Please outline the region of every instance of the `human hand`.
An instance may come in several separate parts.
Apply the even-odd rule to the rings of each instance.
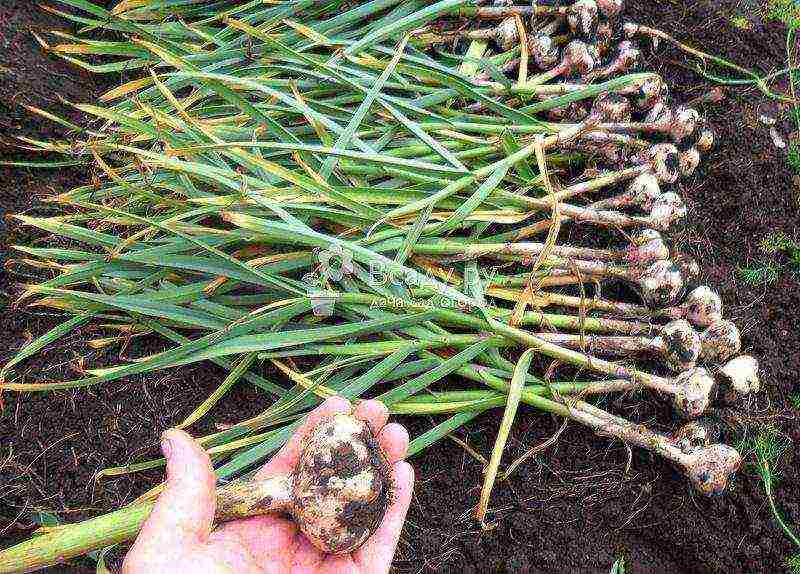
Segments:
[[[211,531],[216,504],[215,479],[209,457],[187,433],[173,429],[166,431],[162,438],[162,450],[167,460],[167,484],[124,561],[122,574],[185,574],[197,572],[205,574],[344,573],[382,574],[388,572],[413,491],[414,472],[411,466],[403,460],[408,446],[408,432],[398,423],[387,424],[389,410],[379,401],[363,401],[355,408],[354,415],[367,422],[375,433],[392,467],[394,494],[383,522],[363,546],[351,554],[333,555],[323,553],[309,542],[291,519],[275,514],[259,516],[228,522]],[[298,460],[303,438],[322,418],[338,413],[349,413],[352,409],[350,402],[340,397],[331,397],[309,414],[305,422],[278,453],[254,476],[261,479],[290,472]]]

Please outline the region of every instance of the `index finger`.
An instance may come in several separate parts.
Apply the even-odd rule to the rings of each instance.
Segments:
[[[288,473],[293,470],[299,457],[303,439],[323,418],[340,413],[350,413],[353,408],[349,400],[339,396],[327,398],[319,407],[309,413],[304,421],[288,441],[269,462],[264,465],[254,476],[258,479]]]

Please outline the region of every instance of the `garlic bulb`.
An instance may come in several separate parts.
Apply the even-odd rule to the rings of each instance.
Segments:
[[[218,491],[216,521],[222,521],[274,512],[283,512],[291,515],[307,538],[319,549],[329,553],[340,554],[352,552],[362,545],[375,531],[381,523],[390,501],[392,489],[390,466],[367,422],[345,414],[337,414],[322,420],[306,437],[296,467],[290,475],[282,475],[262,480],[247,480],[230,483]]]

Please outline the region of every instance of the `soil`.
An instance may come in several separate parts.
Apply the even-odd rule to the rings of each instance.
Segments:
[[[753,470],[742,471],[730,493],[714,500],[692,496],[683,477],[662,460],[602,438],[569,423],[555,442],[495,487],[490,516],[495,528],[483,532],[472,518],[482,480],[481,465],[457,442],[445,439],[411,461],[417,472],[416,493],[395,561],[396,572],[455,572],[608,573],[615,559],[624,557],[631,573],[748,573],[785,571],[784,560],[797,551],[773,519]],[[752,411],[725,413],[742,424],[773,423],[794,440],[783,459],[774,497],[787,523],[800,524],[800,475],[794,465],[800,433],[789,397],[798,391],[800,298],[798,277],[778,255],[774,261],[787,268],[768,286],[745,283],[739,270],[769,260],[758,245],[766,235],[780,231],[798,240],[798,181],[759,116],[776,114],[776,106],[751,89],[725,89],[723,101],[700,106],[718,135],[718,146],[679,190],[691,207],[686,228],[670,235],[679,248],[701,260],[706,281],[720,291],[728,316],[743,329],[745,349],[761,360],[764,396]],[[206,364],[132,379],[80,391],[30,395],[4,394],[0,427],[0,547],[29,534],[36,510],[46,510],[65,522],[95,515],[131,500],[161,479],[159,470],[94,482],[96,470],[155,457],[160,433],[190,412],[221,381],[222,371]],[[60,110],[73,122],[82,117],[58,100],[89,101],[118,78],[97,78],[42,52],[30,33],[69,28],[63,20],[21,0],[4,0],[0,14],[0,156],[31,160],[31,155],[10,146],[10,136],[64,137],[64,130],[29,114],[21,104]],[[731,19],[746,7],[736,2],[654,2],[627,0],[629,18],[664,29],[684,41],[764,73],[784,68],[784,29],[748,15],[734,25]],[[78,169],[36,170],[0,167],[0,213],[47,212],[37,199],[51,190],[67,190],[91,176]],[[23,344],[61,321],[57,315],[34,308],[5,308],[0,316],[0,365]],[[26,364],[38,378],[57,379],[71,373],[77,362],[93,363],[101,354],[81,343],[92,330],[88,326]],[[711,86],[691,70],[692,60],[663,43],[649,58],[648,67],[660,71],[683,101],[705,96]],[[507,463],[551,438],[563,426],[556,418],[521,409],[508,444]],[[201,432],[254,415],[267,405],[262,395],[240,384],[195,430]],[[637,402],[616,398],[605,407],[665,432],[674,427],[669,406],[644,394]],[[488,457],[500,420],[494,412],[477,419],[457,435],[474,450]],[[29,269],[9,264],[0,269],[0,297],[9,300],[15,283],[29,281]],[[4,218],[0,234],[4,264],[10,244],[36,239]],[[161,349],[162,341],[135,340],[137,354]],[[49,571],[55,572],[95,571],[84,561]],[[433,421],[402,420],[415,436]]]

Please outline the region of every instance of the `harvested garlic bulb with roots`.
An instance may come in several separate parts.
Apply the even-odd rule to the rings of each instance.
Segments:
[[[352,552],[361,546],[379,527],[390,503],[393,489],[390,465],[374,434],[366,422],[348,414],[337,414],[321,420],[305,438],[297,465],[291,474],[272,477],[261,480],[243,480],[230,483],[218,490],[215,520],[219,522],[276,512],[286,513],[292,516],[299,528],[314,546],[327,553],[340,554]]]

